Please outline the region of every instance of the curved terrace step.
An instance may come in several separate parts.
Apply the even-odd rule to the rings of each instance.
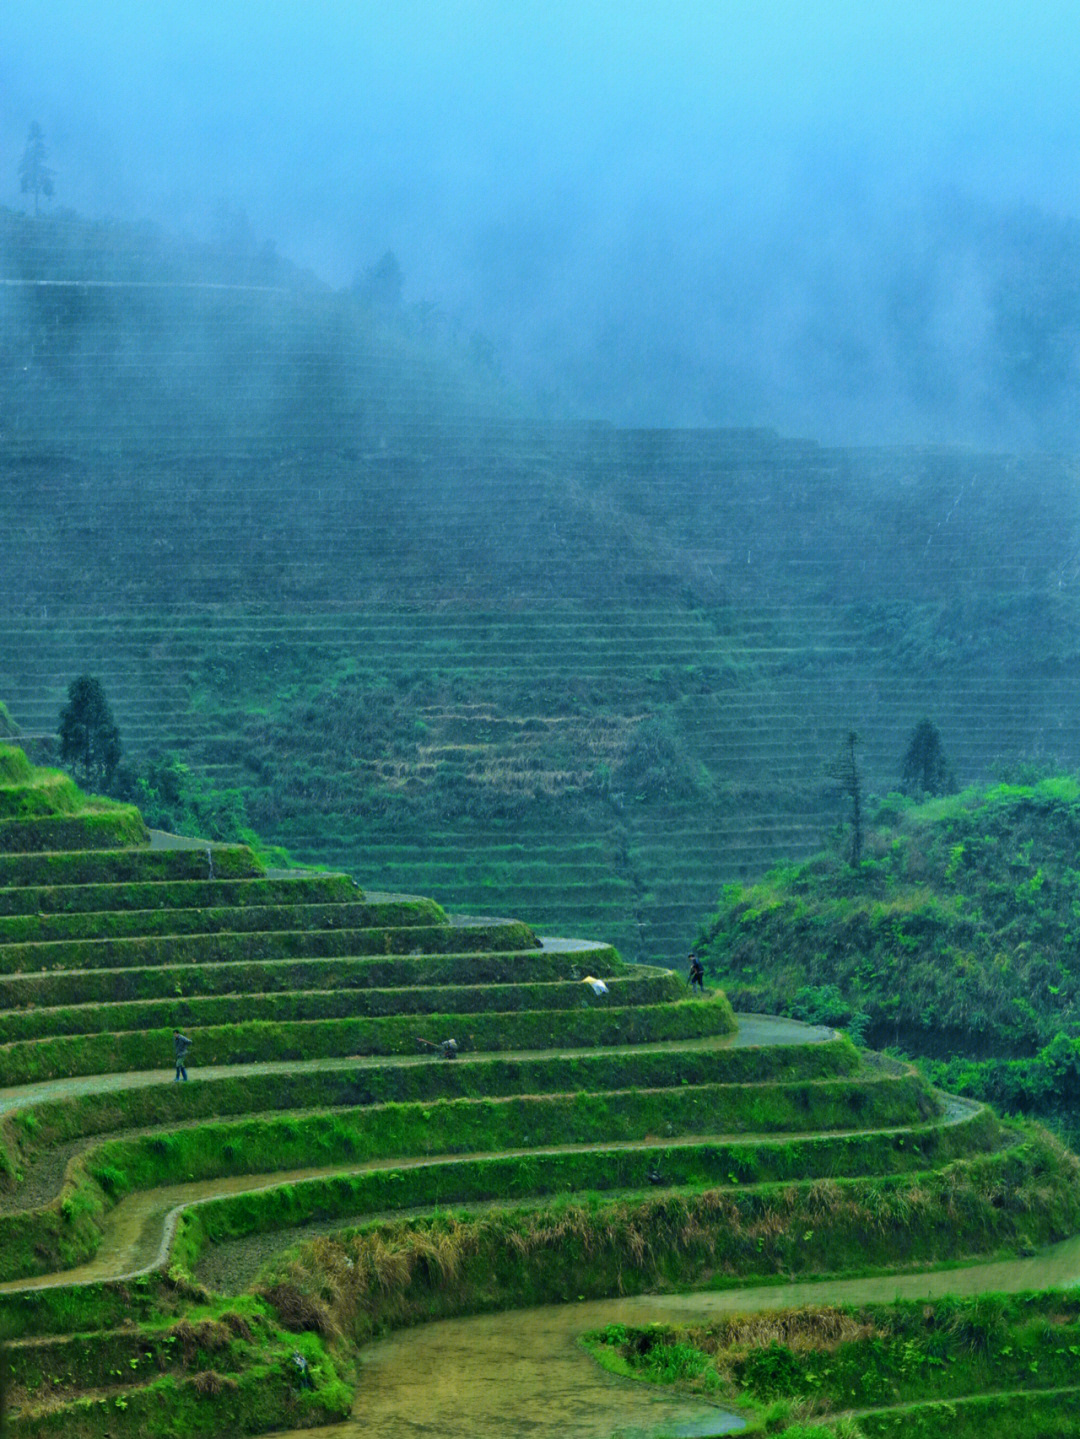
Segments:
[[[604,1055],[662,1056],[675,1052],[705,1055],[739,1049],[782,1049],[789,1052],[838,1040],[837,1031],[826,1026],[812,1025],[784,1017],[747,1013],[737,1015],[738,1027],[734,1033],[713,1034],[677,1041],[668,1040],[607,1046]],[[107,1095],[117,1091],[168,1085],[174,1081],[171,1066],[141,1071],[112,1071],[97,1075],[68,1076],[14,1086],[0,1087],[0,1116],[20,1110],[64,1100]],[[354,1074],[361,1063],[366,1070],[402,1066],[430,1067],[432,1060],[425,1054],[402,1055],[330,1057],[213,1065],[192,1069],[200,1082],[247,1077],[288,1075],[322,1072]],[[508,1063],[588,1058],[588,1052],[568,1051],[563,1045],[543,1048],[499,1051],[497,1058]],[[484,1062],[494,1057],[488,1054],[464,1051],[456,1062],[463,1066]]]
[[[610,1186],[613,1193],[633,1193],[646,1187],[648,1171],[681,1149],[700,1151],[721,1174],[737,1153],[782,1146],[787,1136],[759,1137],[710,1135],[673,1138],[661,1144],[649,1139],[526,1148],[511,1147],[449,1156],[397,1156],[353,1166],[339,1164],[163,1186],[124,1198],[110,1211],[99,1253],[86,1264],[48,1274],[0,1282],[0,1293],[14,1294],[38,1289],[130,1280],[167,1266],[178,1220],[186,1210],[238,1196],[364,1175],[425,1171],[449,1173],[456,1167],[479,1164],[498,1165],[517,1158],[544,1159],[562,1154],[595,1156],[609,1169],[619,1155],[640,1155],[638,1184],[628,1187],[623,1183]],[[867,1140],[878,1136],[915,1141],[945,1127],[957,1129],[974,1123],[987,1107],[957,1099],[938,1125],[898,1126],[869,1134],[862,1130],[839,1131],[825,1135],[796,1135],[809,1146],[822,1139],[823,1166],[829,1165],[828,1143],[835,1140]],[[394,1216],[395,1210],[362,1210],[335,1220],[342,1226]],[[500,1202],[493,1193],[478,1201],[485,1206],[519,1203],[521,1195]],[[810,1173],[799,1183],[812,1183],[830,1171],[825,1166],[820,1173]],[[537,1199],[559,1192],[557,1179]],[[443,1202],[463,1203],[448,1192]],[[716,1187],[722,1191],[736,1186],[720,1182]]]
[[[858,1223],[867,1245],[895,1211],[922,1214],[913,1244],[947,1249],[941,1218],[972,1205],[973,1244],[984,1250],[1034,1224],[1045,1235],[1070,1211],[1046,1151],[975,1104],[936,1099],[911,1070],[863,1057],[834,1031],[753,1015],[735,1020],[724,995],[691,996],[682,975],[663,967],[629,966],[603,941],[538,937],[529,925],[484,913],[448,915],[426,900],[360,892],[345,875],[267,873],[250,850],[154,834],[140,849],[0,854],[0,1085],[0,1320],[16,1316],[24,1334],[103,1329],[125,1316],[152,1327],[160,1298],[186,1314],[196,1293],[185,1278],[206,1246],[225,1241],[271,1253],[318,1225],[358,1224],[423,1248],[443,1205],[512,1225],[519,1212],[553,1224],[579,1191],[592,1194],[581,1221],[603,1226],[607,1214],[669,1213],[703,1235],[726,1214],[745,1247],[740,1266],[783,1261],[793,1235]],[[150,1405],[182,1405],[184,1396],[133,1378],[108,1421],[132,1434]],[[194,1040],[190,1082],[145,1067],[150,1055],[171,1059],[174,1026]],[[438,1057],[437,1042],[453,1034],[460,1048],[453,1064]],[[607,1287],[642,1256],[619,1251]],[[752,1244],[739,1215],[763,1226]],[[51,787],[57,805],[72,799],[64,785]],[[586,977],[603,978],[608,992],[596,995]]]

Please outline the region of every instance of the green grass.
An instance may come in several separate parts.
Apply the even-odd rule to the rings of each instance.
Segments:
[[[853,1024],[875,1045],[893,1044],[937,1061],[940,1080],[1011,1107],[1059,1118],[1071,1107],[1076,1087],[1073,1041],[1080,1026],[1080,965],[1077,961],[1076,855],[1080,834],[1080,782],[1066,775],[1025,785],[1000,785],[918,804],[892,796],[870,818],[864,862],[857,872],[833,855],[775,871],[757,884],[729,885],[698,938],[710,974],[729,991],[734,1002],[840,1024]]]
[[[23,973],[0,976],[0,1001],[13,1008],[90,1004],[228,993],[271,994],[283,990],[411,987],[417,989],[433,986],[579,980],[585,970],[601,970],[605,977],[629,973],[616,951],[606,946],[586,950],[510,952],[496,950],[462,953],[319,957],[308,959],[255,961],[65,972]]]
[[[415,1054],[418,1029],[444,1037],[454,1034],[467,1049],[490,1050],[585,1048],[732,1033],[736,1025],[730,1007],[721,994],[704,1003],[691,1000],[624,1008],[590,1005],[574,1011],[539,1011],[510,1014],[427,1013],[421,1023],[415,1015],[283,1022],[246,1021],[203,1027],[192,1026],[193,1048],[188,1065],[215,1065],[370,1054]],[[172,1029],[66,1036],[13,1043],[0,1047],[0,1084],[27,1084],[64,1076],[171,1067]]]
[[[764,1431],[793,1439],[804,1433],[832,1434],[848,1413],[862,1436],[910,1436],[936,1434],[1066,1435],[1078,1431],[1069,1419],[1080,1385],[1080,1307],[1070,1294],[1046,1293],[1015,1296],[996,1295],[853,1308],[822,1306],[727,1319],[706,1327],[684,1328],[656,1325],[644,1329],[615,1324],[587,1336],[586,1345],[605,1367],[647,1382],[697,1391],[747,1411],[750,1432]]]
[[[695,1042],[731,1035],[736,1021],[723,993],[689,999],[682,974],[626,964],[611,947],[541,949],[529,924],[482,919],[453,923],[430,901],[360,894],[340,875],[267,876],[247,847],[0,855],[0,1084],[28,1084],[162,1067],[152,1084],[32,1096],[0,1125],[0,1277],[48,1275],[100,1255],[116,1206],[138,1191],[253,1177],[254,1188],[204,1200],[181,1212],[162,1273],[119,1285],[0,1296],[0,1327],[47,1341],[19,1352],[14,1372],[26,1434],[202,1433],[214,1412],[238,1432],[317,1422],[348,1407],[356,1344],[394,1324],[565,1297],[924,1264],[1030,1248],[1069,1233],[1080,1220],[1078,1162],[1036,1129],[1004,1125],[976,1106],[949,1119],[918,1073],[891,1062],[866,1062],[846,1039],[754,1049]],[[250,1338],[191,1277],[210,1245],[258,1241],[270,1257],[260,1297],[241,1298]],[[301,1405],[288,1363],[292,1344],[310,1344],[318,1382]],[[171,1084],[173,1025],[192,1035],[191,1084]],[[454,1034],[462,1049],[455,1064],[420,1054],[417,1041]],[[303,1224],[339,1227],[341,1235],[287,1251]],[[61,1145],[72,1146],[55,1199],[39,1206]],[[183,1326],[214,1323],[214,1346],[179,1340]],[[610,992],[599,998],[580,982],[586,970],[605,976]]]
[[[707,1284],[720,1288],[772,1275],[803,1275],[948,1260],[1070,1231],[1080,1214],[1075,1189],[1075,1161],[1062,1162],[1061,1151],[1034,1136],[1020,1147],[915,1175],[641,1196],[613,1199],[568,1198],[557,1205],[477,1216],[448,1214],[363,1228],[302,1246],[294,1259],[282,1259],[274,1272],[326,1300],[345,1328],[361,1339],[382,1326],[447,1315],[652,1289]],[[192,1212],[190,1224],[212,1223],[224,1200]],[[1034,1193],[1055,1194],[1048,1209],[1030,1208]]]
[[[140,882],[163,880],[207,880],[212,869],[215,878],[236,879],[263,876],[263,866],[247,845],[216,845],[204,848],[167,850],[137,849],[110,850],[106,849],[49,853],[0,853],[0,906],[3,901],[3,890],[10,886],[54,886]]]
[[[299,1072],[202,1077],[185,1088],[171,1082],[68,1096],[16,1111],[3,1122],[11,1172],[30,1163],[55,1144],[127,1128],[157,1126],[278,1109],[333,1109],[351,1105],[568,1092],[597,1093],[636,1085],[648,1091],[674,1085],[690,1090],[707,1083],[726,1085],[806,1084],[853,1074],[860,1064],[855,1050],[844,1040],[824,1044],[780,1046],[766,1050],[697,1048],[568,1053],[547,1057],[477,1056],[455,1064],[403,1061],[360,1066],[343,1062],[334,1067]]]
[[[247,994],[239,990],[217,995],[83,1005],[70,1008],[36,1008],[0,1014],[0,1073],[3,1069],[3,1046],[30,1039],[66,1035],[180,1028],[198,1030],[226,1025],[239,1010],[249,1023],[282,1024],[344,1018],[380,1018],[397,1015],[414,1016],[416,1024],[424,1026],[426,1014],[448,1017],[459,1013],[472,1016],[482,1008],[491,1014],[543,1011],[553,1013],[596,1006],[597,1001],[588,990],[563,981],[401,987],[406,976],[396,975],[396,988],[328,988]],[[644,971],[607,978],[611,1006],[654,1005],[685,998],[683,979],[668,972]]]

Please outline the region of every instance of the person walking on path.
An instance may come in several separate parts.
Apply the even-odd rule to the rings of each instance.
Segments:
[[[188,1077],[185,1062],[187,1052],[193,1041],[177,1029],[174,1033],[174,1049],[176,1070],[174,1082],[187,1081]]]
[[[690,952],[689,957],[690,963],[689,967],[688,982],[691,992],[696,987],[703,996],[704,992],[704,969],[695,952]]]

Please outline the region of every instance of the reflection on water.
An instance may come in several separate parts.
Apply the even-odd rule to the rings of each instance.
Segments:
[[[888,1302],[898,1298],[930,1298],[995,1290],[1007,1292],[1080,1285],[1080,1239],[1079,1235],[1028,1258],[925,1273],[608,1300],[439,1322],[395,1334],[364,1349],[358,1398],[351,1420],[292,1439],[397,1439],[436,1434],[452,1439],[654,1439],[659,1435],[692,1439],[732,1432],[742,1426],[737,1418],[700,1400],[690,1400],[603,1372],[575,1343],[580,1333],[610,1323],[706,1322],[717,1314],[810,1304]]]
[[[311,1433],[338,1439],[402,1439],[436,1433],[449,1439],[496,1439],[548,1439],[650,1439],[659,1434],[695,1439],[730,1433],[743,1425],[736,1417],[703,1400],[685,1398],[606,1373],[575,1343],[580,1332],[634,1313],[633,1301],[602,1301],[435,1323],[395,1334],[367,1348],[362,1356],[358,1401],[350,1422]]]

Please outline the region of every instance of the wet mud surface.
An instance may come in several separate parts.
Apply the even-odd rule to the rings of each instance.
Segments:
[[[434,1323],[379,1340],[363,1350],[359,1394],[350,1421],[299,1435],[296,1439],[405,1439],[437,1433],[449,1439],[637,1439],[729,1433],[742,1423],[726,1411],[605,1373],[575,1343],[580,1333],[611,1323],[704,1323],[721,1314],[827,1303],[864,1303],[1080,1285],[1080,1235],[1029,1258],[907,1274],[758,1286],[717,1291],[593,1301]]]

